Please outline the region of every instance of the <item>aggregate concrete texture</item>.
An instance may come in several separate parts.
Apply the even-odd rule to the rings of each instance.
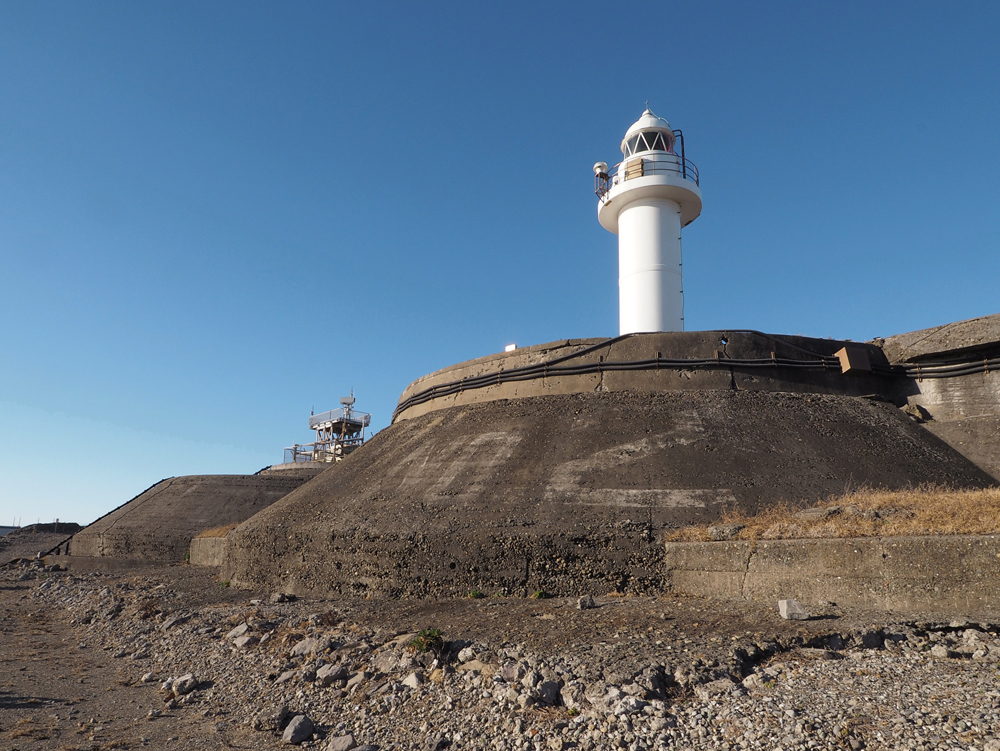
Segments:
[[[78,532],[70,541],[68,553],[72,557],[92,557],[161,562],[179,562],[185,560],[192,538],[209,529],[241,522],[270,505],[316,475],[315,471],[288,472],[272,475],[217,475],[176,477],[164,480],[122,506]]]
[[[221,575],[236,585],[278,587],[297,593],[403,596],[465,595],[470,590],[524,594],[539,590],[568,595],[660,591],[664,586],[662,531],[668,527],[715,521],[726,507],[754,511],[779,499],[802,505],[862,485],[897,488],[925,482],[961,487],[987,487],[992,478],[888,403],[851,396],[720,389],[676,392],[599,391],[504,400],[455,407],[396,422],[342,462],[231,531]]]
[[[790,597],[821,611],[832,601],[841,606],[954,616],[995,618],[1000,616],[1000,535],[967,535],[836,539],[767,540],[699,543],[667,543],[665,565],[672,593],[762,603]]]
[[[918,362],[924,359],[943,360],[950,356],[979,351],[1000,351],[1000,314],[995,314],[888,337],[878,341],[888,360],[893,363]]]
[[[226,537],[196,537],[191,540],[189,563],[194,566],[216,567],[221,566],[224,560]]]

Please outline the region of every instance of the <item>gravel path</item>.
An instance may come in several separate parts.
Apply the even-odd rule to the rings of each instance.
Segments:
[[[369,602],[281,601],[282,596],[252,598],[201,578],[184,582],[167,572],[141,577],[65,573],[32,566],[0,571],[5,678],[0,693],[0,749],[222,748],[285,749],[298,731],[304,740],[295,744],[334,751],[370,745],[383,749],[550,749],[970,749],[1000,751],[1000,627],[989,623],[896,621],[833,617],[794,627],[761,613],[757,630],[744,629],[746,613],[723,614],[707,631],[700,624],[712,615],[702,601],[636,598],[628,605],[597,597],[593,610],[577,610],[574,602],[522,602],[441,605],[440,622],[451,622],[439,643],[432,632],[418,639],[412,625],[428,621],[431,606],[399,603],[396,610]],[[493,630],[461,632],[460,612],[480,620],[494,618]],[[619,624],[613,632],[582,634],[585,618],[592,624]],[[561,625],[574,638],[559,642]]]

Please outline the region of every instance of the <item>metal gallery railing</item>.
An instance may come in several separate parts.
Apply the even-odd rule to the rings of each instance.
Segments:
[[[310,416],[309,421],[309,425],[310,429],[314,429],[320,425],[340,421],[353,423],[366,428],[370,423],[371,417],[370,413],[365,413],[341,408],[332,410],[316,415]]]
[[[694,163],[679,154],[664,154],[642,157],[636,157],[625,160],[609,168],[607,172],[599,172],[595,174],[595,194],[602,200],[614,186],[624,181],[640,177],[662,174],[675,174],[700,186],[700,178],[698,170]]]

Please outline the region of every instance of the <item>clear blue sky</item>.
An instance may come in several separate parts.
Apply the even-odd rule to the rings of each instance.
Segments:
[[[661,3],[501,3],[9,2],[0,2],[0,521],[92,520],[168,475],[251,472],[281,460],[283,446],[310,441],[308,411],[331,409],[351,388],[380,430],[408,382],[439,367],[520,345],[617,333],[617,239],[597,224],[591,165],[619,161],[618,142],[645,104],[685,131],[688,155],[700,167],[705,210],[684,232],[686,312],[689,329],[742,328],[860,340],[1000,312],[1000,47],[1000,5],[995,2]]]

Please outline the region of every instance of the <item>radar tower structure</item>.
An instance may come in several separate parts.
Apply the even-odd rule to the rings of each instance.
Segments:
[[[324,412],[318,415],[312,414],[309,418],[309,428],[315,430],[315,443],[302,445],[297,444],[285,449],[285,463],[308,462],[332,462],[339,461],[363,444],[365,439],[365,428],[370,425],[371,414],[354,410],[355,399],[352,391],[351,396],[340,398],[341,408]]]

